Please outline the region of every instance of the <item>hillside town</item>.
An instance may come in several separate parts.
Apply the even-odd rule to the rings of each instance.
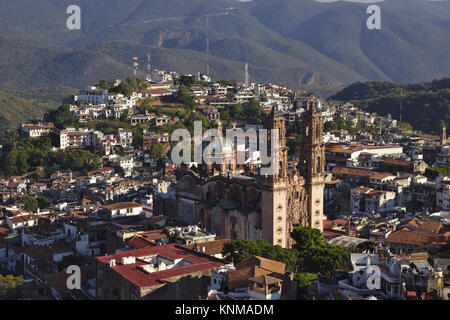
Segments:
[[[421,133],[388,115],[369,113],[352,103],[323,100],[306,91],[294,90],[279,85],[232,81],[216,81],[205,75],[153,70],[145,80],[133,78],[100,82],[81,90],[41,119],[31,119],[10,132],[1,147],[0,210],[0,274],[16,278],[18,291],[12,289],[5,293],[20,299],[89,300],[187,299],[194,300],[450,300],[450,147],[445,125],[438,136]],[[222,151],[214,156],[220,160],[213,164],[192,162],[179,164],[172,162],[173,130],[183,128],[193,132],[195,121],[200,121],[203,129],[273,129],[280,133],[279,164],[273,176],[262,174],[261,151],[252,152],[247,139],[232,141],[224,137],[221,141]],[[80,267],[80,284],[71,289],[68,284],[69,266]],[[235,161],[241,153],[245,163]],[[325,263],[320,254],[331,257]]]

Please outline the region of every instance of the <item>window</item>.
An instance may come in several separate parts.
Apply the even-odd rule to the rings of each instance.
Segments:
[[[316,164],[316,173],[320,173],[322,171],[321,166],[322,168],[321,163],[321,158],[319,157],[317,157]]]

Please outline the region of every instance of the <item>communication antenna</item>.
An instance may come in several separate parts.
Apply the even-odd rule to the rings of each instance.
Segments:
[[[151,82],[151,53],[149,52],[147,56],[147,81],[150,82]]]
[[[248,68],[248,64],[246,61],[245,66],[245,75],[244,82],[245,86],[248,86],[249,84],[249,77]]]
[[[403,100],[402,102],[403,96],[403,91],[401,87],[400,94],[400,122],[402,122],[402,110]]]
[[[133,63],[134,77],[135,80],[137,76],[137,69],[138,65],[137,60],[138,62],[138,57],[133,57],[132,59]]]
[[[206,65],[206,73],[208,76],[210,72],[209,59],[209,55],[210,51],[209,46],[209,11],[208,6],[209,8],[208,0],[206,0]]]

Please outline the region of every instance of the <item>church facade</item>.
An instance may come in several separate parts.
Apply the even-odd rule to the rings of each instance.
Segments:
[[[323,230],[324,149],[323,138],[323,120],[312,102],[303,117],[303,138],[300,147],[300,161],[296,170],[288,170],[287,161],[288,149],[285,145],[285,120],[275,107],[264,124],[265,129],[278,129],[280,147],[278,156],[279,164],[275,174],[262,176],[248,171],[237,173],[235,166],[222,166],[217,171],[210,167],[197,170],[185,170],[179,174],[176,189],[176,202],[174,210],[165,213],[177,220],[192,224],[200,224],[210,232],[224,238],[237,239],[266,240],[271,244],[289,248],[294,244],[290,234],[295,224],[299,224]]]

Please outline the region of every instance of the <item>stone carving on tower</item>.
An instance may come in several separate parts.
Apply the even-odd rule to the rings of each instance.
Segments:
[[[317,109],[317,103],[312,101],[308,104],[308,108],[305,112],[302,119],[303,137],[300,147],[300,157],[299,168],[302,175],[306,181],[306,187],[308,195],[307,203],[310,223],[311,227],[316,228],[323,231],[323,201],[324,179],[325,155],[325,146],[323,142],[323,120]]]
[[[298,167],[288,170],[288,149],[285,142],[286,136],[285,120],[275,106],[264,122],[264,128],[268,130],[267,145],[270,151],[271,141],[276,135],[272,136],[270,129],[278,130],[277,162],[271,175],[258,175],[256,171],[248,175],[233,174],[234,165],[220,167],[215,175],[205,174],[204,170],[184,171],[179,175],[176,194],[176,209],[166,213],[190,224],[200,223],[210,231],[224,238],[259,240],[263,239],[274,245],[291,248],[294,242],[290,236],[295,224],[313,227],[322,230],[324,173],[324,153],[322,117],[317,113],[316,105],[310,105],[303,118],[304,135],[300,150],[300,163]],[[233,148],[224,148],[227,152],[215,155],[226,159],[228,154],[233,155]],[[224,140],[223,145],[227,146],[228,142]]]

